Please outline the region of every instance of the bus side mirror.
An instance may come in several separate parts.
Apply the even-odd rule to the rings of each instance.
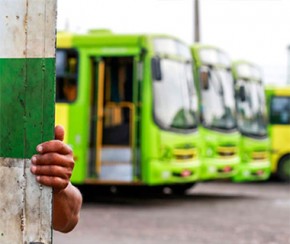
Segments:
[[[154,81],[161,81],[162,79],[161,65],[160,58],[158,57],[153,57],[151,61],[152,72],[152,76]]]
[[[242,102],[245,102],[246,100],[246,93],[244,85],[243,87],[242,85],[239,89],[239,97]]]
[[[203,90],[208,90],[209,88],[209,71],[200,71],[200,76],[201,86]]]

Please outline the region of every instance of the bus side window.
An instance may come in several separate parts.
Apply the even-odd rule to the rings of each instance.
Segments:
[[[270,122],[270,123],[275,124],[290,124],[290,99],[286,97],[273,97],[271,103]]]
[[[77,70],[78,64],[77,53],[75,50],[71,49],[58,49],[56,53],[56,102],[62,102],[67,103],[75,101],[77,97]]]

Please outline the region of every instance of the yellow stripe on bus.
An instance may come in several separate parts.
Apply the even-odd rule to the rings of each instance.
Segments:
[[[64,32],[59,32],[57,36],[57,47],[60,48],[72,48],[72,35],[70,33]]]
[[[272,136],[272,148],[273,152],[272,157],[272,162],[276,162],[272,164],[272,171],[275,172],[277,171],[278,162],[281,157],[289,152],[290,131],[288,125],[275,125],[275,127],[273,127],[271,133],[276,136]]]
[[[67,135],[68,135],[68,116],[69,116],[68,113],[69,108],[68,104],[56,104],[55,109],[55,123],[56,125],[60,125],[64,127],[65,131],[65,133],[64,142],[67,143],[68,141]]]

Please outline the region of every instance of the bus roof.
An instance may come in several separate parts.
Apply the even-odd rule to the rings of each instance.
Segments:
[[[57,33],[57,47],[62,48],[82,47],[99,46],[142,46],[145,40],[157,37],[162,38],[170,38],[185,44],[186,45],[183,41],[173,36],[162,34],[116,34],[111,32],[107,30],[92,30],[87,33],[82,34],[78,33],[62,32]]]
[[[230,67],[231,65],[231,61],[229,56],[227,52],[220,48],[216,46],[198,43],[193,43],[195,44],[191,45],[191,49],[193,56],[195,59],[198,65],[203,65],[201,64],[216,66],[226,67]]]
[[[266,85],[266,89],[267,93],[270,93],[281,96],[290,96],[290,85]]]
[[[252,62],[245,60],[236,60],[232,62],[232,68],[235,79],[249,79],[253,81],[262,82],[262,72],[259,65],[256,64]]]

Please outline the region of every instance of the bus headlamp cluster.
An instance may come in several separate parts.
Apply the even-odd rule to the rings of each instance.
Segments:
[[[214,173],[218,170],[217,169],[215,166],[210,166],[208,169],[208,172],[213,173]]]

